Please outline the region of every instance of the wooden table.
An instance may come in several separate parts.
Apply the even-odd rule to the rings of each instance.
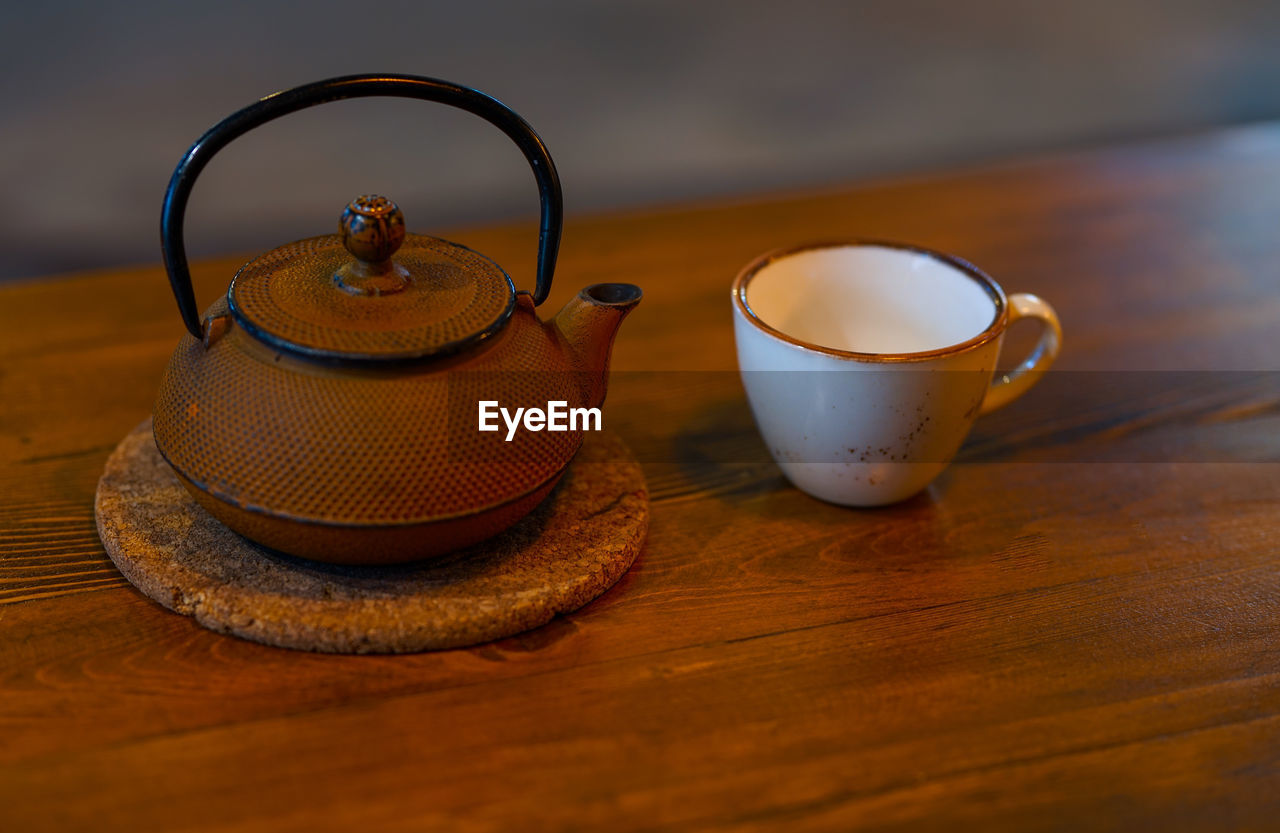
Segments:
[[[1280,824],[1280,338],[1280,126],[1262,126],[817,193],[571,220],[550,309],[591,281],[633,281],[647,298],[619,335],[607,423],[628,438],[645,464],[653,501],[649,543],[631,572],[601,600],[536,632],[467,650],[405,656],[326,656],[275,649],[208,632],[140,596],[113,570],[95,535],[91,496],[108,451],[149,412],[161,369],[182,328],[158,266],[11,286],[0,300],[0,830],[629,830],[1068,829],[1257,829]],[[790,487],[764,453],[735,380],[728,284],[745,261],[771,247],[845,236],[896,238],[955,252],[982,265],[1011,291],[1036,291],[1055,303],[1067,334],[1060,374],[977,428],[958,461],[924,496],[891,508],[859,512],[822,504]],[[526,226],[464,230],[451,236],[508,264],[518,284],[531,283],[533,232]],[[205,304],[223,289],[239,259],[202,264],[197,291]]]

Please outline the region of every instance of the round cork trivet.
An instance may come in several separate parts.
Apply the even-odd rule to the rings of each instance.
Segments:
[[[615,583],[632,564],[644,542],[650,513],[642,471],[623,441],[608,432],[590,434],[560,484],[530,515],[502,534],[477,545],[426,562],[390,567],[344,567],[303,560],[263,549],[217,522],[192,499],[155,448],[149,419],[131,432],[111,455],[98,486],[95,505],[98,531],[110,557],[125,577],[148,597],[212,630],[286,648],[343,653],[396,653],[461,647],[506,637],[544,624],[591,601]]]

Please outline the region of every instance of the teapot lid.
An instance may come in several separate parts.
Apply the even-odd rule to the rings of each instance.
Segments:
[[[453,355],[501,331],[515,307],[515,287],[509,276],[494,261],[461,245],[430,236],[406,234],[403,215],[394,202],[382,196],[360,196],[347,205],[339,223],[340,234],[309,238],[273,250],[244,265],[233,279],[228,294],[229,308],[239,324],[263,341],[287,351],[321,359],[381,363]]]

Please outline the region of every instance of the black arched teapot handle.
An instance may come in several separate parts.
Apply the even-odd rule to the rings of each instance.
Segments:
[[[183,223],[188,198],[198,175],[213,156],[234,139],[275,118],[326,102],[361,97],[383,96],[412,98],[446,104],[478,115],[503,131],[520,148],[532,168],[539,188],[541,211],[536,284],[533,294],[534,304],[541,304],[549,294],[561,236],[563,203],[558,173],[541,139],[524,119],[493,97],[476,90],[434,78],[403,75],[351,75],[317,82],[270,95],[232,114],[207,131],[191,146],[175,169],[165,195],[161,221],[161,244],[168,276],[186,328],[199,340],[203,334],[189,271],[184,242]]]

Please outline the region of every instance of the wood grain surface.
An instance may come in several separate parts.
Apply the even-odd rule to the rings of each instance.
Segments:
[[[113,570],[93,530],[93,489],[110,449],[149,412],[161,370],[182,329],[159,266],[24,284],[0,293],[0,830],[519,830],[1274,829],[1280,808],[1280,234],[1280,126],[1258,127],[827,191],[570,221],[550,310],[591,281],[634,281],[647,295],[619,335],[606,418],[643,460],[653,503],[649,542],[634,567],[610,592],[578,613],[521,636],[465,650],[392,657],[321,656],[275,649],[208,632],[144,599]],[[1011,291],[1034,291],[1055,303],[1067,335],[1059,372],[1022,400],[979,424],[959,459],[924,495],[892,508],[857,511],[821,504],[789,486],[762,448],[735,377],[728,285],[741,265],[766,249],[843,236],[899,239],[950,251],[977,262]],[[445,234],[506,264],[519,286],[532,283],[534,236],[531,224]],[[202,304],[224,289],[240,258],[197,265]]]

